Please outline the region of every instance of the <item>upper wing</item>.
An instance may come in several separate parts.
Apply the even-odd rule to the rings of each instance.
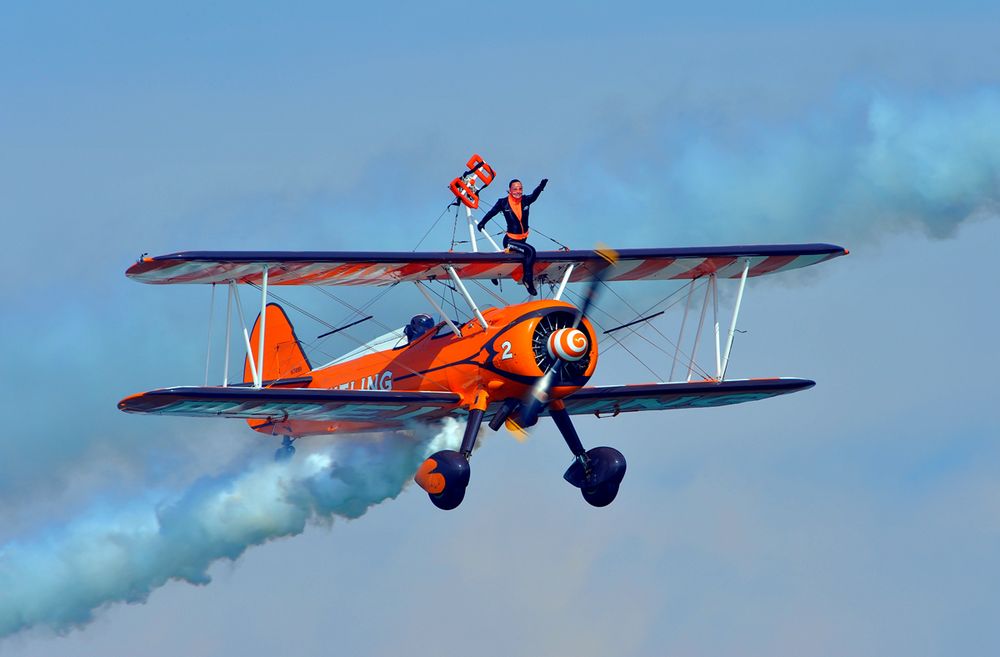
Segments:
[[[460,397],[454,393],[311,389],[307,388],[175,387],[144,392],[119,401],[118,408],[126,412],[202,417],[222,417],[269,420],[276,422],[288,420],[308,420],[371,423],[394,428],[412,421],[429,421],[447,416],[459,403]]]
[[[463,279],[492,279],[509,277],[520,267],[521,257],[510,253],[390,252],[203,252],[178,253],[142,259],[127,269],[126,275],[136,281],[155,284],[200,283],[261,283],[263,267],[268,267],[268,283],[280,285],[384,285],[405,281],[418,281],[449,278],[445,267],[453,267]],[[812,265],[846,254],[846,248],[829,244],[771,245],[676,248],[628,249],[618,251],[618,263],[606,279],[610,281],[692,279],[713,273],[722,278],[738,278],[748,260],[750,277]],[[538,251],[535,269],[537,280],[559,281],[569,266],[574,267],[570,282],[588,280],[593,270],[605,263],[593,250]]]
[[[567,411],[572,414],[616,415],[623,412],[712,407],[753,401],[804,390],[815,385],[814,381],[792,378],[730,380],[721,382],[707,381],[684,383],[655,383],[631,385],[585,387],[563,400]]]

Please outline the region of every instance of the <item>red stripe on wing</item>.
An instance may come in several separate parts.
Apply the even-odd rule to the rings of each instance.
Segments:
[[[684,273],[682,278],[687,279],[696,278],[705,275],[713,273],[731,264],[736,261],[736,257],[713,257],[706,259],[700,264]]]
[[[618,276],[612,276],[610,281],[623,281],[642,280],[647,277],[651,276],[665,269],[675,262],[675,258],[650,258],[637,267]]]
[[[794,261],[799,256],[795,255],[784,255],[780,256],[771,256],[767,258],[762,262],[750,268],[747,276],[756,276],[761,275],[775,271]]]

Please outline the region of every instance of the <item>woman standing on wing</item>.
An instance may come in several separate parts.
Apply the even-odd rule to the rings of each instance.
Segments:
[[[523,197],[523,187],[521,181],[514,179],[509,182],[508,196],[499,199],[478,224],[478,228],[481,232],[488,221],[502,211],[507,222],[507,231],[503,241],[504,247],[514,252],[521,254],[524,272],[523,281],[530,295],[538,296],[533,283],[533,272],[536,250],[526,242],[529,232],[529,206],[535,202],[547,183],[548,179],[543,179],[530,195]]]

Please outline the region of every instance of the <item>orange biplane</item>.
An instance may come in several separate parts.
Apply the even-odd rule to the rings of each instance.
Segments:
[[[153,284],[219,284],[228,285],[226,363],[222,386],[207,386],[202,386],[159,389],[127,397],[118,404],[124,412],[245,419],[255,431],[283,437],[276,458],[292,457],[294,440],[309,435],[407,428],[453,417],[467,420],[460,449],[438,451],[419,467],[415,479],[438,508],[453,509],[463,501],[470,475],[469,460],[485,417],[494,431],[505,425],[516,433],[550,415],[575,458],[564,476],[593,506],[606,506],[615,499],[627,465],[621,453],[610,447],[584,448],[572,422],[572,415],[615,416],[624,412],[713,407],[763,399],[809,388],[815,382],[792,378],[726,379],[726,373],[747,278],[818,264],[847,253],[841,246],[818,244],[537,252],[534,280],[553,291],[551,298],[514,304],[479,309],[463,281],[522,279],[521,257],[502,251],[488,233],[482,233],[497,253],[478,253],[472,210],[479,207],[479,192],[495,178],[495,171],[476,154],[449,187],[466,212],[473,252],[185,252],[140,259],[125,272],[133,280]],[[598,337],[588,315],[599,288],[613,281],[689,280],[687,302],[673,361],[676,365],[696,280],[708,282],[685,381],[587,387],[598,363]],[[394,285],[412,282],[442,319],[439,323],[422,313],[405,325],[329,363],[313,367],[281,306],[268,302],[268,286]],[[229,341],[233,299],[242,318],[238,284],[250,285],[261,290],[261,311],[251,331],[241,330],[245,354],[242,383],[229,384]],[[693,381],[694,363],[711,293],[715,344],[715,375]],[[724,348],[720,334],[717,307],[717,280],[739,279],[736,303]],[[431,282],[443,282],[467,302],[471,319],[463,323],[451,319],[427,288]],[[569,283],[589,283],[579,308],[561,299]],[[654,318],[658,313],[604,331],[604,335]],[[367,320],[370,316],[331,331],[336,332]]]
[[[484,417],[492,429],[530,427],[542,416],[551,416],[575,458],[565,476],[593,506],[604,506],[614,500],[626,468],[623,456],[610,446],[584,450],[570,417],[576,414],[615,415],[625,412],[711,407],[759,400],[812,387],[813,381],[791,378],[725,379],[725,374],[746,278],[817,264],[848,252],[829,243],[727,247],[538,252],[535,279],[557,289],[552,298],[479,310],[463,281],[518,277],[519,257],[505,253],[190,252],[141,259],[125,272],[132,280],[154,284],[225,284],[239,305],[238,283],[261,289],[261,312],[251,332],[242,331],[245,354],[242,383],[220,385],[158,389],[124,398],[118,407],[125,412],[245,419],[254,430],[284,438],[279,457],[293,454],[292,440],[308,435],[401,428],[451,417],[467,419],[461,449],[436,452],[421,465],[415,479],[439,508],[452,509],[461,504],[469,479],[469,459]],[[729,333],[724,348],[715,319],[716,376],[700,381],[687,381],[587,387],[598,361],[598,340],[587,312],[600,285],[621,280],[708,280],[696,344],[704,321],[709,289],[714,297],[717,279],[738,279],[740,287]],[[268,288],[277,285],[384,285],[412,282],[443,319],[438,323],[420,314],[408,325],[318,368],[311,365],[282,307],[268,301]],[[427,288],[428,281],[447,281],[467,301],[472,319],[460,325],[449,318]],[[560,299],[568,282],[590,282],[579,308]]]

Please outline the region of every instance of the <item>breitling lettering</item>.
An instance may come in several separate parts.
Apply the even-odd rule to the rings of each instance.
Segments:
[[[392,390],[392,372],[387,370],[383,372],[347,382],[338,385],[336,389],[345,390]]]

